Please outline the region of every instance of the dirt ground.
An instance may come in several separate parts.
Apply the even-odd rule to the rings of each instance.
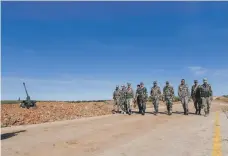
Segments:
[[[91,117],[112,114],[113,105],[113,101],[109,101],[105,102],[90,102],[78,103],[56,102],[39,102],[37,103],[37,107],[36,109],[30,108],[31,109],[21,108],[20,109],[19,104],[2,104],[1,107],[1,127],[6,127],[19,125],[38,124],[42,123],[58,121],[67,120],[78,119],[86,117]],[[151,107],[151,105],[148,101],[148,107]],[[162,103],[161,101],[161,105],[165,105]]]
[[[201,116],[193,114],[194,110],[192,102],[189,105],[191,113],[187,116],[183,115],[183,111],[182,106],[178,104],[174,105],[173,110],[174,112],[172,116],[166,115],[166,111],[163,106],[160,106],[160,112],[158,116],[152,114],[153,109],[148,108],[145,116],[135,113],[132,116],[120,114],[110,115],[72,120],[54,122],[34,125],[26,125],[2,128],[2,154],[9,156],[48,156],[53,155],[58,156],[69,155],[90,156],[94,155],[101,156],[137,156],[135,155],[152,156],[209,156],[212,152],[216,146],[214,145],[215,127],[219,126],[221,139],[215,143],[217,144],[221,143],[221,151],[224,156],[228,156],[228,119],[221,109],[223,107],[228,106],[228,103],[214,100],[212,104],[211,114],[207,117]],[[219,111],[219,123],[215,123],[215,113]]]
[[[112,105],[101,102],[78,103],[56,102],[39,102],[37,103],[37,107],[36,109],[30,108],[31,109],[21,108],[20,109],[19,104],[2,104],[1,107],[1,123],[2,127],[18,125],[37,124],[41,123],[57,121],[64,120],[78,119],[84,117],[88,117],[104,115],[111,114],[112,106]]]

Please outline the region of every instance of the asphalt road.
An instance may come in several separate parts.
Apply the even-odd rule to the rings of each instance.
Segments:
[[[148,113],[144,116],[138,114],[128,115],[118,114],[91,118],[42,124],[36,125],[21,126],[17,127],[2,128],[2,156],[65,156],[69,155],[86,156],[139,156],[137,155],[146,156],[218,156],[228,156],[228,120],[225,114],[220,109],[220,105],[228,105],[224,103],[213,102],[211,114],[207,117],[196,115],[192,113],[187,116],[183,115],[183,111],[181,105],[176,105],[172,108],[174,112],[172,116],[165,115],[165,109],[161,107],[160,108],[161,113],[157,116],[155,116],[151,113],[153,109],[147,109]],[[190,111],[193,112],[195,111],[190,103]]]

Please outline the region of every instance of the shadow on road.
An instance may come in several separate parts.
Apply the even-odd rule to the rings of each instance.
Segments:
[[[7,139],[12,137],[18,135],[19,133],[26,132],[26,130],[22,130],[18,131],[9,133],[1,134],[1,140]]]

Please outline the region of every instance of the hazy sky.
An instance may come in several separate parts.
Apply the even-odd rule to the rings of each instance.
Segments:
[[[47,100],[75,100],[108,99],[112,98],[112,93],[116,86],[130,81],[134,88],[142,80],[149,91],[155,79],[159,84],[163,88],[166,80],[170,81],[176,91],[181,79],[185,78],[190,88],[196,78],[202,84],[202,78],[206,77],[212,86],[215,95],[228,94],[228,2],[2,2],[2,99],[11,99],[26,98],[22,83],[26,82],[29,93],[32,99]]]

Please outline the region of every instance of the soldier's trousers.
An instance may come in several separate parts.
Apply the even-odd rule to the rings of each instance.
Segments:
[[[172,98],[167,98],[165,99],[166,103],[167,109],[168,112],[172,112],[172,107],[173,103],[172,102]]]
[[[126,107],[126,109],[128,113],[131,109],[132,111],[133,99],[133,98],[130,98],[126,99],[127,104]]]
[[[119,111],[119,106],[120,108],[119,104],[119,100],[117,99],[115,100],[114,101],[113,110],[115,111]]]
[[[137,98],[137,103],[139,111],[140,112],[142,108],[141,107],[139,98]]]
[[[211,105],[211,101],[210,97],[204,97],[200,98],[202,99],[202,108],[204,108],[204,112],[207,113],[209,113]]]
[[[139,104],[140,112],[144,112],[145,114],[146,106],[146,100],[143,98],[138,98],[138,99]]]
[[[159,98],[154,98],[153,101],[154,108],[155,112],[158,112],[159,102]]]
[[[181,97],[181,100],[180,98],[184,111],[188,110],[188,103],[189,97],[185,96],[187,97]]]
[[[196,110],[200,110],[202,106],[201,105],[201,100],[197,98],[193,98],[194,106]]]

